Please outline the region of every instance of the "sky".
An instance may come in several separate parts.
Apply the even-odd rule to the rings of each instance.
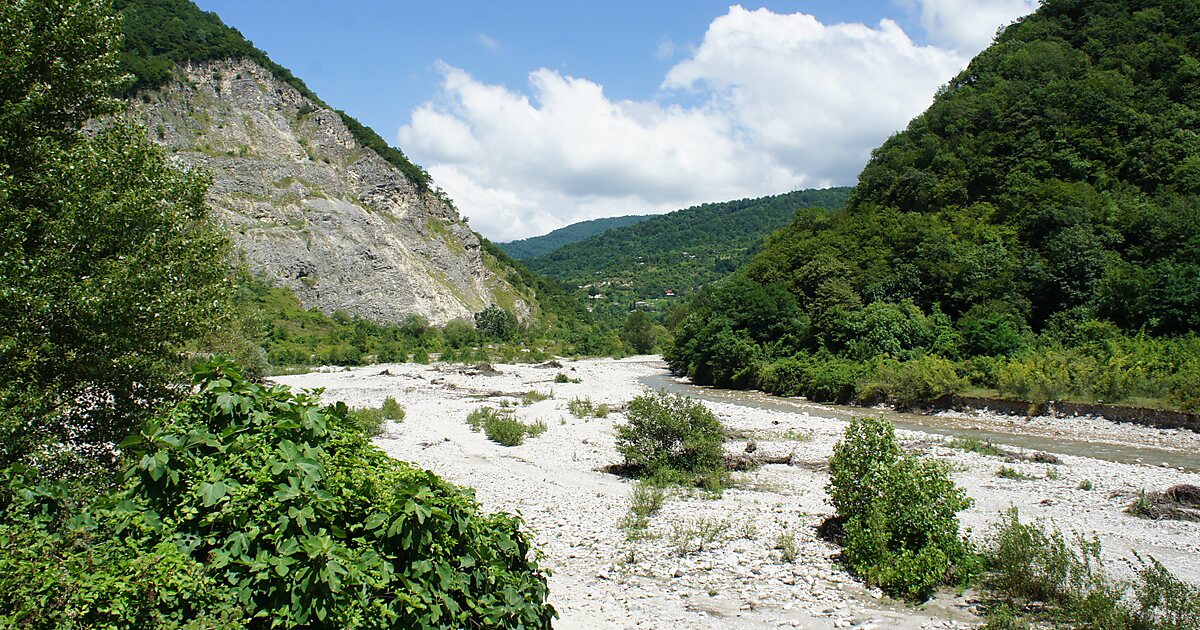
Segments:
[[[426,168],[477,232],[500,242],[542,234],[575,222],[609,216],[667,212],[699,204],[775,194],[801,189],[853,184],[874,149],[932,103],[933,95],[990,42],[999,28],[1036,9],[1038,0],[767,0],[737,4],[704,0],[605,1],[521,0],[440,0],[436,2],[366,0],[196,0],[300,77],[331,106],[347,111]]]

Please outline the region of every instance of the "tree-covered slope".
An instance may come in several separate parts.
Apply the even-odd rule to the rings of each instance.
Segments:
[[[611,217],[579,222],[560,228],[543,235],[498,244],[511,257],[518,260],[525,260],[541,256],[569,244],[578,242],[611,229],[632,225],[652,218],[656,215],[626,215],[628,216]]]
[[[702,285],[723,277],[749,258],[761,243],[763,236],[790,222],[799,209],[816,207],[834,209],[843,205],[850,189],[833,188],[821,190],[805,190],[767,197],[701,205],[654,217],[633,225],[612,229],[525,262],[533,270],[570,285],[589,285],[590,293],[606,295],[604,300],[593,300],[597,305],[616,303],[617,310],[627,311],[632,301],[662,297],[668,288],[682,296]]]
[[[1200,5],[1187,0],[1087,1],[1050,0],[1034,15],[1008,29],[940,92],[930,109],[873,153],[844,217],[830,227],[798,224],[750,269],[761,280],[778,280],[775,270],[801,267],[835,250],[850,255],[840,276],[866,301],[911,299],[926,310],[937,304],[954,317],[990,300],[1012,304],[1036,330],[1063,318],[1104,317],[1130,330],[1176,333],[1200,328],[1200,62]],[[798,295],[810,295],[815,287],[791,286]]]
[[[861,362],[889,356],[903,359],[934,353],[952,358],[1009,357],[1008,365],[1065,351],[1057,368],[1044,361],[1026,374],[1063,382],[1052,391],[1083,393],[1108,400],[1137,395],[1186,394],[1187,355],[1149,342],[1200,331],[1200,27],[1200,3],[1180,0],[1046,0],[1036,13],[1011,26],[938,93],[931,107],[873,153],[845,210],[833,214],[805,212],[769,239],[743,273],[751,283],[785,290],[796,306],[776,311],[794,320],[768,339],[734,320],[720,324],[732,335],[748,332],[741,357],[718,380],[795,353],[823,352]],[[677,330],[676,369],[693,373],[707,361],[698,350],[720,331],[702,329],[714,306],[739,301],[711,296],[694,304],[692,323]],[[990,364],[969,374],[975,385],[1020,391],[1003,383],[1007,373]],[[1150,353],[1116,360],[1119,338]],[[1106,373],[1143,385],[1101,385]],[[1101,365],[1088,374],[1070,372],[1087,361]]]

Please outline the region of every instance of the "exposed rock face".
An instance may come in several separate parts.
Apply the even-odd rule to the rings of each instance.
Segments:
[[[479,241],[451,207],[432,193],[420,191],[398,170],[355,140],[336,112],[323,109],[255,63],[247,61],[217,61],[181,67],[185,80],[136,98],[131,107],[152,138],[167,148],[178,162],[210,171],[214,179],[208,198],[256,275],[292,289],[305,305],[330,313],[338,309],[377,322],[396,322],[413,313],[438,324],[469,316],[494,302],[513,309],[522,320],[529,316],[529,307],[506,282],[484,265]]]

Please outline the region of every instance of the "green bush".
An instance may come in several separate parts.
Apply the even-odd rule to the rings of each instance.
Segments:
[[[514,418],[508,410],[499,410],[485,407],[481,407],[468,414],[465,422],[476,432],[483,431],[489,439],[506,446],[516,446],[521,444],[526,436],[535,437],[544,433],[548,428],[544,421],[539,420],[529,424],[525,424]]]
[[[978,563],[969,542],[959,534],[958,513],[972,502],[950,479],[948,469],[939,462],[905,454],[896,441],[892,425],[884,419],[853,419],[830,459],[830,482],[827,489],[845,529],[845,559],[851,571],[890,594],[914,600],[927,599],[941,584],[964,583],[976,572]]]
[[[576,398],[568,401],[568,410],[575,418],[586,418],[590,417],[601,418],[606,418],[609,412],[609,408],[607,404],[595,404],[588,398]]]
[[[861,396],[869,400],[886,400],[899,409],[904,409],[927,405],[938,398],[956,393],[966,386],[966,381],[959,376],[954,363],[937,355],[926,355],[904,362],[887,359],[880,363],[872,377],[860,387]]]
[[[766,392],[783,396],[793,396],[802,395],[816,402],[832,402],[844,404],[855,400],[858,384],[866,370],[862,364],[849,360],[826,355],[813,356],[801,354],[794,357],[777,360],[762,367],[758,375],[760,387]]]
[[[394,397],[387,396],[384,401],[381,408],[383,417],[387,419],[399,422],[404,420],[406,416],[406,411],[398,402]]]
[[[796,358],[784,358],[764,365],[759,372],[759,381],[761,389],[767,393],[786,397],[799,396],[803,394],[811,380],[810,371],[807,364]]]
[[[348,423],[361,431],[368,437],[373,437],[379,435],[383,432],[383,428],[385,421],[385,416],[381,409],[375,408],[351,408],[347,410],[346,417]]]
[[[626,466],[641,476],[648,477],[663,474],[682,473],[694,479],[711,483],[724,478],[724,429],[716,416],[701,403],[687,397],[659,392],[638,397],[631,401],[626,412],[628,422],[617,426],[616,448],[624,458]]]
[[[1043,522],[1021,523],[1016,508],[1011,508],[994,530],[986,556],[989,573],[988,588],[990,593],[1011,602],[1038,602],[1048,609],[1054,618],[1069,623],[1108,629],[1149,629],[1180,630],[1200,627],[1200,588],[1181,582],[1153,557],[1136,568],[1133,581],[1128,583],[1115,580],[1104,571],[1099,540],[1076,534],[1069,539],[1060,531]]]
[[[1062,352],[1045,352],[1030,355],[1023,358],[1013,358],[998,364],[996,371],[997,388],[1000,393],[1014,396],[1020,399],[1042,404],[1058,399],[1075,390],[1072,364],[1074,357]]]
[[[507,413],[492,413],[484,420],[482,425],[485,435],[491,440],[506,446],[516,446],[523,443],[527,430],[527,426]]]
[[[15,628],[242,628],[251,622],[250,613],[239,603],[236,590],[223,588],[221,575],[188,554],[184,547],[154,532],[144,518],[119,517],[111,508],[98,507],[82,514],[70,508],[60,495],[64,487],[23,488],[0,522],[0,626]]]
[[[198,374],[197,393],[160,420],[148,422],[140,434],[122,443],[132,457],[126,485],[110,500],[126,529],[144,520],[152,548],[165,541],[184,551],[246,608],[249,627],[332,627],[516,626],[548,628],[554,610],[546,603],[547,585],[519,518],[505,514],[482,515],[477,504],[462,491],[431,474],[390,458],[348,425],[346,406],[319,407],[316,395],[246,382],[227,364],[213,364]]]

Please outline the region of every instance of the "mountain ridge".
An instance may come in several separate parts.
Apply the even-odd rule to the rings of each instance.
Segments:
[[[601,218],[577,222],[554,230],[545,234],[496,244],[502,247],[515,260],[525,260],[544,255],[564,246],[580,241],[611,229],[635,224],[652,218],[659,215],[625,215],[621,216]]]

